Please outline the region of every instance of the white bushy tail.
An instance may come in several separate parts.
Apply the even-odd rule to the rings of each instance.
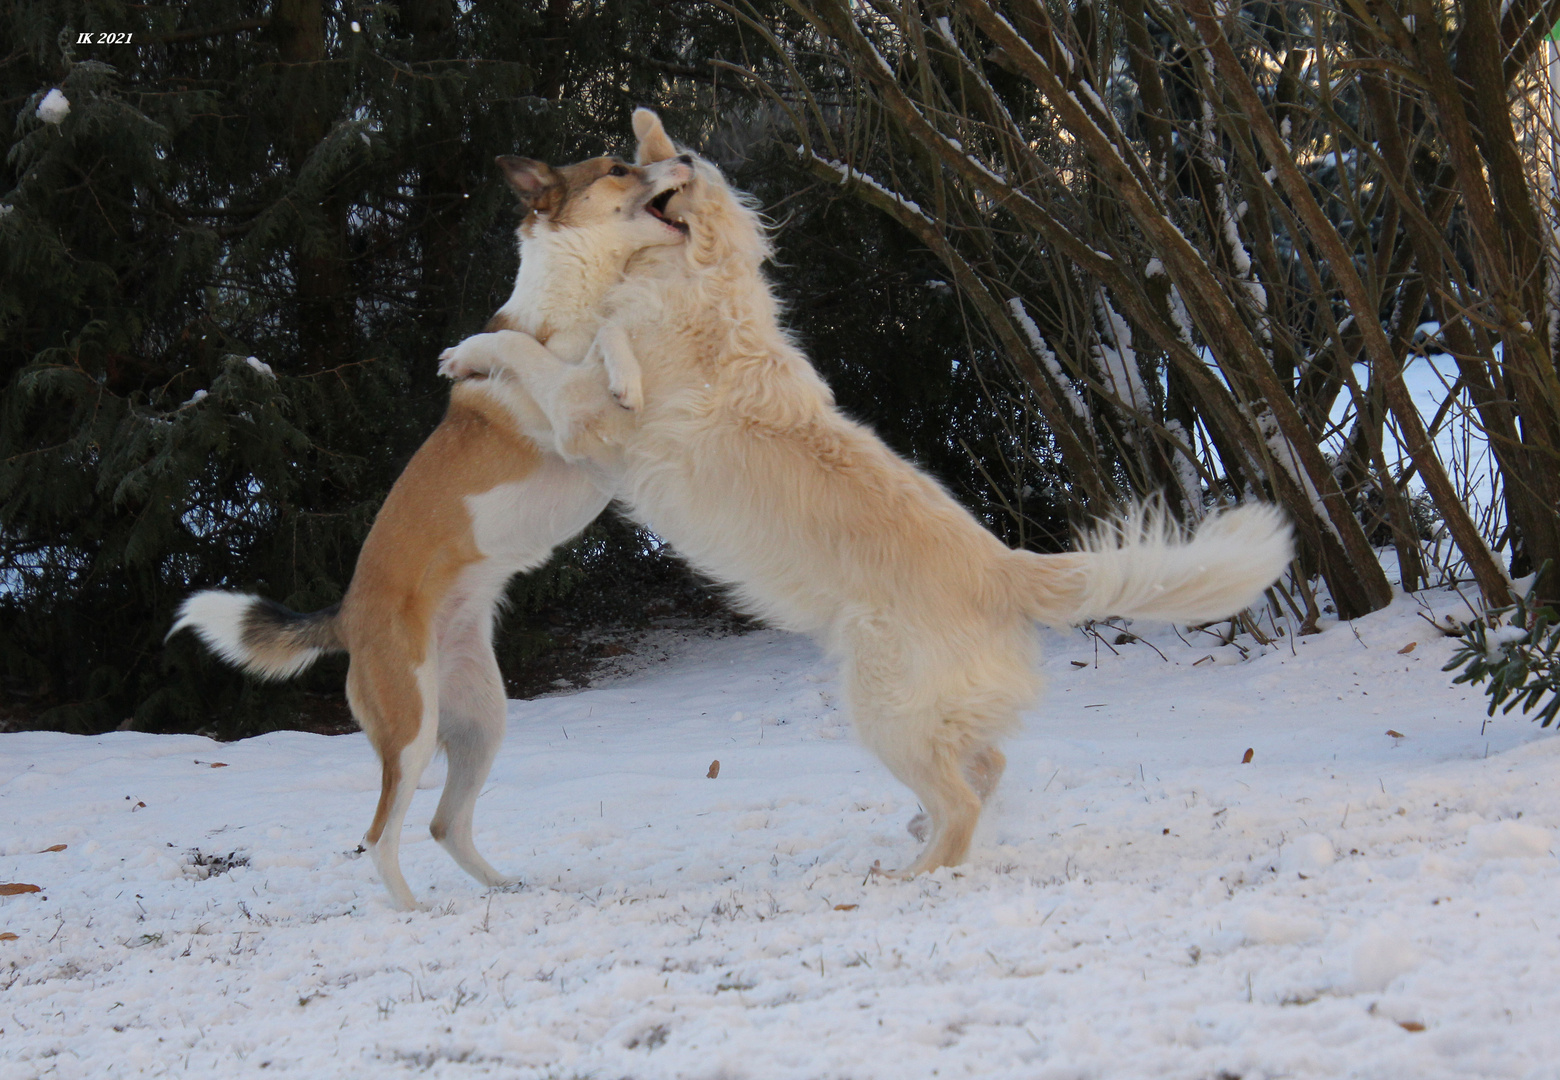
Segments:
[[[290,678],[308,667],[324,653],[343,650],[336,628],[338,606],[303,615],[256,595],[210,590],[191,595],[181,606],[168,637],[186,628],[194,630],[211,651],[227,662],[259,678],[277,680]]]
[[[1188,538],[1159,505],[1143,505],[1080,536],[1077,552],[1059,555],[1014,552],[1021,560],[1019,588],[1025,612],[1037,620],[1059,626],[1112,616],[1153,619],[1182,623],[1208,622],[1231,616],[1256,602],[1283,572],[1293,557],[1292,530],[1285,516],[1273,505],[1251,504],[1208,516]]]

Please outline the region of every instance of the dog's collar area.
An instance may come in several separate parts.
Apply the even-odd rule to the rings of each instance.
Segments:
[[[665,224],[686,235],[689,231],[688,225],[683,221],[667,215],[666,209],[672,197],[682,190],[683,185],[671,187],[651,198],[645,205],[646,211]]]

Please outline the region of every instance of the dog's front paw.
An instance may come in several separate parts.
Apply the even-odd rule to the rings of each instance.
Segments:
[[[612,388],[612,397],[620,407],[629,412],[635,412],[642,408],[643,404],[642,392],[637,385],[631,388]]]
[[[460,345],[444,350],[440,355],[438,374],[449,379],[457,380],[479,377],[485,377],[491,373],[491,366],[480,356],[472,350],[463,349]]]
[[[643,388],[637,365],[627,370],[622,366],[610,363],[607,367],[609,378],[609,391],[615,402],[622,408],[631,412],[639,411],[643,405]]]

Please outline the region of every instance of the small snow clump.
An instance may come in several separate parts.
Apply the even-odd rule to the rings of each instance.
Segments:
[[[1356,992],[1381,992],[1394,980],[1417,966],[1421,958],[1419,952],[1402,933],[1376,929],[1368,932],[1356,946],[1353,956],[1353,981]]]
[[[1326,837],[1316,833],[1309,833],[1295,838],[1284,845],[1280,858],[1280,870],[1286,874],[1301,874],[1312,878],[1331,865],[1335,859],[1335,852],[1331,841]]]
[[[58,88],[51,88],[38,105],[36,111],[36,116],[47,123],[57,125],[61,123],[70,112],[70,102]]]
[[[1321,922],[1307,917],[1270,911],[1265,909],[1256,909],[1247,914],[1243,928],[1243,937],[1247,943],[1262,945],[1292,945],[1317,941],[1325,935],[1325,927]]]
[[[1481,859],[1522,858],[1536,858],[1548,855],[1553,844],[1551,833],[1545,828],[1512,820],[1503,820],[1492,823],[1471,826],[1468,833],[1468,844],[1473,853]]]

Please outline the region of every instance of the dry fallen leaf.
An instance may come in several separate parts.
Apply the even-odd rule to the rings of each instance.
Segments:
[[[1254,756],[1254,748],[1248,748],[1245,752],[1242,758],[1242,764],[1252,763]]]
[[[51,853],[66,850],[68,845],[62,843],[49,846],[37,853]]]
[[[1400,654],[1406,654],[1411,653],[1415,648],[1418,642],[1411,642],[1397,652]]]
[[[41,887],[32,884],[17,883],[0,883],[0,896],[7,896],[41,892]]]
[[[840,911],[851,911],[857,909],[858,905],[856,904],[836,904],[833,910]]]
[[[223,762],[212,762],[209,767],[214,769],[219,768],[228,767],[228,764]]]
[[[1404,734],[1393,729],[1388,729],[1386,732],[1387,735],[1395,739],[1401,739],[1406,737]]]
[[[14,941],[19,939],[17,934],[9,932],[0,932],[0,941]]]
[[[707,772],[707,778],[713,779],[718,777],[720,766],[719,759],[712,761]]]
[[[1409,1020],[1411,1021],[1399,1021],[1399,1026],[1405,1030],[1411,1032],[1421,1032],[1425,1030],[1425,1025],[1421,1022]]]

